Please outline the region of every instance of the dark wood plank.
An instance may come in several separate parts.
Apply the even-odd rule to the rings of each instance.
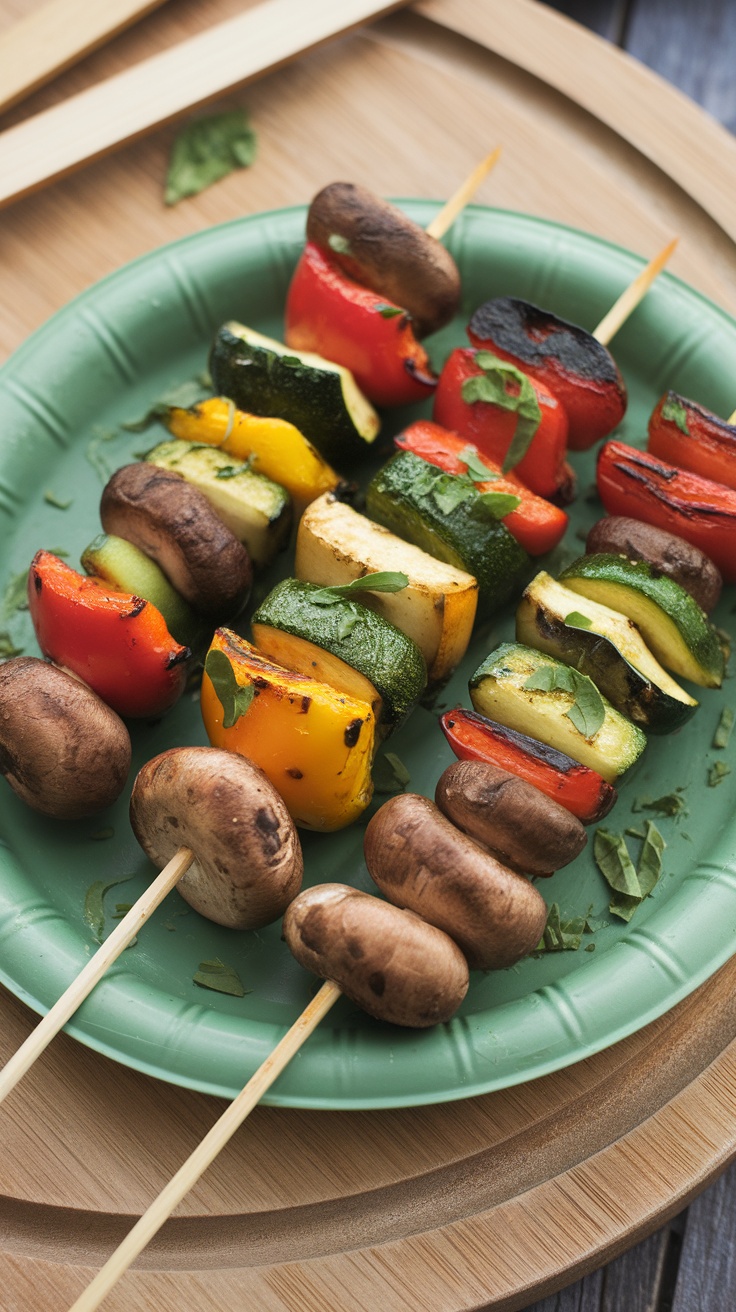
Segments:
[[[578,22],[618,45],[621,43],[626,21],[629,0],[546,0],[549,6]]]
[[[687,1216],[672,1312],[718,1312],[736,1307],[736,1237],[734,1223],[736,1212],[736,1165],[733,1165],[725,1174],[690,1206]]]
[[[585,1277],[573,1285],[530,1306],[525,1312],[601,1312],[601,1301],[604,1279],[604,1268]],[[623,1307],[616,1311],[623,1312]]]
[[[733,74],[733,59],[736,46],[736,5],[730,0],[667,0],[632,0],[622,42],[624,48],[677,86],[732,130],[736,130],[736,79]]]

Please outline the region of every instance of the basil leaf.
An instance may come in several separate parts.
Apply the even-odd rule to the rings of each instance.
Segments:
[[[495,520],[501,520],[517,508],[521,502],[521,497],[510,493],[496,492],[479,493],[477,504],[487,514]]]
[[[647,821],[644,842],[637,866],[637,875],[641,890],[642,898],[649,896],[661,876],[663,852],[667,845],[662,835],[653,821]]]
[[[598,828],[595,834],[593,851],[594,859],[609,886],[616,891],[640,900],[642,895],[638,878],[623,837],[615,834],[603,828]]]
[[[389,794],[404,791],[410,782],[410,774],[403,762],[395,753],[385,752],[374,761],[373,768],[373,778],[374,790],[376,794]]]
[[[97,942],[102,943],[105,925],[104,898],[108,891],[114,887],[130,881],[130,876],[107,883],[102,880],[94,881],[87,890],[85,897],[83,915],[85,921],[90,928]]]
[[[196,195],[214,183],[237,169],[250,166],[255,158],[257,141],[246,112],[240,109],[198,118],[188,123],[175,139],[169,160],[164,197],[165,204],[171,206],[186,197]]]
[[[0,633],[0,660],[11,659],[22,654],[25,649],[16,645],[10,634],[5,630]]]
[[[719,723],[715,732],[712,745],[715,748],[723,749],[727,747],[730,739],[734,724],[734,710],[730,707],[724,707],[721,713]]]
[[[523,688],[531,690],[552,691],[556,686],[555,682],[556,672],[553,666],[542,666],[526,679]]]
[[[564,619],[564,624],[569,627],[587,630],[591,629],[592,625],[590,618],[579,612],[573,611],[568,614]]]
[[[502,466],[502,472],[506,473],[523,459],[541,422],[542,415],[536,393],[530,380],[522,371],[487,351],[476,351],[475,362],[483,373],[466,379],[461,388],[462,399],[470,404],[479,401],[494,404],[503,409],[517,414],[517,424]]]
[[[397,306],[383,303],[375,306],[375,309],[382,318],[389,319],[397,317],[406,314],[404,310]]]
[[[114,837],[115,831],[111,825],[102,829],[93,832],[88,835],[88,839],[91,841],[106,841]]]
[[[5,589],[2,606],[2,620],[8,620],[18,610],[27,609],[28,569],[24,569],[11,577]]]
[[[586,676],[577,671],[573,671],[575,690],[575,701],[566,714],[578,730],[587,740],[591,740],[597,733],[605,720],[605,707],[599,691],[593,682]]]
[[[352,632],[360,618],[360,613],[351,606],[349,611],[344,617],[340,623],[338,630],[338,636],[341,640],[347,638]]]
[[[684,405],[673,397],[671,397],[665,403],[661,412],[662,418],[675,424],[680,431],[685,435],[690,436],[690,432],[687,421],[687,411]]]
[[[223,709],[223,728],[228,729],[234,726],[250,707],[255,691],[253,684],[242,685],[238,683],[230,661],[223,651],[216,649],[208,652],[205,662],[205,671],[212,683],[214,691]]]
[[[73,503],[72,498],[65,500],[61,499],[51,490],[44,491],[44,501],[48,504],[60,510],[64,511],[70,508]]]
[[[636,798],[632,804],[632,811],[637,812],[648,810],[665,817],[675,817],[688,814],[687,808],[684,798],[678,793],[673,793],[654,800],[647,798]]]
[[[709,770],[707,782],[709,787],[717,787],[731,772],[731,767],[724,762],[719,760],[714,763]]]
[[[596,932],[590,918],[592,903],[585,915],[579,915],[563,921],[558,904],[554,902],[550,907],[542,938],[535,949],[535,953],[578,950],[584,934]]]
[[[476,448],[470,445],[460,452],[458,458],[467,465],[467,475],[476,483],[496,480],[501,476],[487,467],[481,460]]]
[[[208,398],[212,392],[211,385],[204,382],[202,375],[194,379],[190,379],[167,390],[157,398],[141,418],[124,422],[120,427],[127,432],[142,432],[166,416],[171,409],[190,409],[203,400]]]
[[[235,997],[243,997],[246,993],[239,976],[233,967],[225,964],[218,957],[214,959],[200,962],[198,971],[193,975],[193,982],[199,986],[205,988]]]
[[[382,593],[394,593],[405,589],[409,583],[409,577],[401,571],[378,571],[363,576],[343,585],[334,585],[322,588],[309,595],[309,601],[319,605],[329,605],[336,604],[345,597],[360,592],[368,591]]]
[[[341,234],[334,233],[329,235],[328,239],[328,243],[329,248],[339,254],[351,255],[351,248],[349,240]]]
[[[245,462],[239,465],[230,465],[224,466],[217,470],[214,477],[219,480],[228,480],[249,472],[249,467]]]
[[[435,479],[431,491],[431,495],[442,514],[449,515],[460,505],[476,496],[476,489],[472,481],[464,475],[456,475],[440,473]]]

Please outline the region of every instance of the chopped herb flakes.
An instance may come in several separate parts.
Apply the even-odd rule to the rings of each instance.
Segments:
[[[596,927],[590,919],[592,904],[585,915],[579,915],[563,921],[561,917],[559,905],[555,902],[549,908],[547,920],[542,938],[534,951],[538,953],[579,950],[583,935],[594,933]]]
[[[404,791],[410,782],[410,774],[403,762],[395,753],[385,752],[375,760],[373,767],[373,778],[374,790],[378,795],[391,794]]]
[[[200,987],[237,997],[242,997],[253,990],[245,990],[239,976],[233,967],[225,964],[218,957],[211,960],[200,962],[198,971],[193,975],[193,982]]]
[[[673,397],[670,397],[664,404],[661,412],[662,418],[675,424],[682,433],[689,436],[690,432],[687,422],[687,411],[684,405]]]
[[[351,253],[350,241],[341,234],[333,233],[328,236],[328,244],[329,248],[339,254],[350,255]]]
[[[466,446],[459,454],[459,459],[467,465],[467,475],[476,483],[499,480],[499,474],[488,468],[482,461],[476,448],[472,446]]]
[[[175,139],[169,162],[164,198],[166,205],[173,205],[182,199],[197,194],[237,169],[249,167],[255,159],[257,144],[256,134],[250,125],[247,113],[243,109],[196,118],[190,122]]]
[[[91,841],[104,841],[114,837],[114,829],[111,825],[107,827],[89,834],[88,836]]]
[[[238,683],[230,661],[223,651],[215,649],[208,652],[205,663],[205,671],[212,683],[214,691],[223,709],[223,728],[230,729],[247,712],[253,699],[255,691],[253,684],[242,685]]]
[[[605,708],[601,695],[592,680],[572,667],[545,665],[533,673],[523,685],[525,689],[547,691],[563,691],[573,696],[574,700],[566,715],[578,730],[587,740],[591,740],[599,730],[605,719]]]
[[[628,922],[641,902],[650,895],[660,878],[662,871],[662,857],[666,844],[660,832],[652,821],[647,821],[643,844],[637,867],[634,867],[624,838],[601,827],[595,833],[593,853],[597,866],[613,891],[609,907],[610,913]]]
[[[394,593],[405,589],[409,582],[408,576],[402,572],[378,571],[358,578],[347,584],[324,587],[309,595],[309,602],[323,606],[336,604],[356,593],[367,591],[383,593]]]
[[[211,384],[202,374],[196,378],[190,379],[169,389],[153,402],[147,411],[138,419],[127,421],[120,426],[126,431],[135,433],[144,431],[164,417],[172,408],[190,409],[199,402],[211,396]]]
[[[541,411],[536,393],[530,380],[522,371],[487,351],[481,350],[476,353],[475,362],[482,370],[482,374],[466,379],[462,386],[461,393],[464,401],[471,404],[479,401],[494,404],[506,410],[515,412],[518,416],[516,428],[502,466],[502,472],[506,473],[523,459],[541,422]]]
[[[65,500],[61,499],[51,490],[44,491],[44,501],[48,504],[60,510],[64,511],[70,508],[73,503],[72,498]]]
[[[28,570],[24,569],[10,578],[4,593],[2,607],[2,620],[8,620],[16,611],[27,609],[27,594]]]
[[[734,725],[734,710],[730,707],[726,706],[722,710],[718,725],[715,732],[712,745],[714,748],[725,749],[728,745]]]
[[[375,309],[382,318],[389,319],[397,317],[407,313],[400,307],[384,303],[376,305]]]
[[[10,634],[5,630],[0,633],[0,660],[11,659],[22,654],[25,649],[16,645]]]
[[[653,800],[649,798],[637,798],[632,804],[632,811],[637,812],[647,810],[663,817],[675,818],[689,814],[684,798],[678,791]]]
[[[717,787],[731,772],[731,767],[723,761],[717,760],[709,769],[707,781],[709,787]]]
[[[521,502],[521,498],[515,494],[499,492],[486,492],[479,495],[477,504],[494,519],[501,520],[518,508]]]
[[[579,612],[574,611],[565,616],[564,621],[565,625],[572,628],[589,630],[592,626],[592,622],[590,618]]]

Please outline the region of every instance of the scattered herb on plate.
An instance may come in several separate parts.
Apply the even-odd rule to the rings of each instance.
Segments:
[[[602,828],[596,830],[593,850],[594,858],[598,867],[612,891],[609,909],[612,914],[628,922],[641,902],[650,895],[660,878],[662,871],[662,858],[666,843],[653,821],[647,821],[642,849],[636,869],[633,864],[624,837]]]
[[[200,987],[237,997],[242,997],[253,990],[245,990],[238,974],[234,968],[224,963],[218,958],[199,962],[199,967],[193,976],[193,982]]]
[[[378,795],[391,794],[404,791],[410,782],[410,773],[397,754],[390,752],[386,752],[376,758],[373,767],[373,778],[374,790]]]
[[[723,761],[717,760],[710,768],[708,773],[707,782],[709,787],[717,787],[731,772],[731,767]]]
[[[719,721],[713,738],[712,747],[719,749],[724,749],[728,746],[734,724],[734,711],[730,706],[726,706],[722,709]]]
[[[171,206],[183,199],[197,194],[237,169],[249,167],[256,157],[257,139],[246,111],[239,109],[196,118],[188,123],[175,139],[171,152],[167,174],[164,199],[166,204]]]

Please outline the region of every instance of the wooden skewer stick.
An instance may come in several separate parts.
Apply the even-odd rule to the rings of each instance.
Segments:
[[[624,291],[601,321],[591,335],[603,345],[608,344],[643,298],[650,286],[669,260],[678,243],[678,238],[675,238],[656,256],[649,263]]]
[[[337,984],[327,981],[230,1105],[138,1221],[71,1308],[69,1312],[94,1312],[106,1296],[223,1148],[298,1050],[342,994]]]
[[[726,421],[727,424],[732,425],[736,425],[736,409],[731,414]]]
[[[106,971],[135,937],[142,926],[179,880],[194,860],[194,854],[190,849],[181,848],[162,870],[95,953],[79,974],[0,1072],[0,1104],[15,1086],[57,1033],[61,1030]]]
[[[488,175],[500,158],[503,149],[499,146],[480,162],[468,177],[427,226],[426,233],[440,240],[453,224],[460,213],[470,201],[483,180]]]

